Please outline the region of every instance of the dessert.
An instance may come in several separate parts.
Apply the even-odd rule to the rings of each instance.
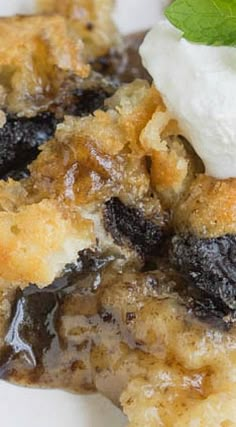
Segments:
[[[24,42],[25,30],[33,37],[19,72],[15,70],[16,56],[9,57],[9,65],[17,84],[8,86],[8,78],[2,82],[2,127],[0,131],[0,158],[2,167],[0,191],[0,378],[22,385],[58,388],[80,393],[100,392],[124,410],[130,427],[172,426],[227,427],[236,425],[236,388],[234,375],[236,363],[235,218],[236,178],[221,180],[206,173],[203,157],[199,157],[191,140],[187,140],[182,121],[168,105],[162,84],[159,92],[138,62],[129,63],[130,56],[110,21],[111,4],[109,0],[88,2],[73,0],[66,2],[40,2],[41,16],[0,20],[0,30],[7,25],[17,29],[19,47]],[[37,43],[48,24],[58,19],[64,29],[64,43],[58,45],[59,56],[46,57],[43,71],[39,59],[42,49],[54,48],[54,32]],[[25,79],[24,65],[33,62],[40,65]],[[61,50],[67,42],[72,56],[61,62]],[[150,34],[142,48],[143,56],[149,49]],[[40,74],[40,88],[33,86]],[[73,54],[80,55],[75,63]],[[52,78],[53,90],[48,90]]]

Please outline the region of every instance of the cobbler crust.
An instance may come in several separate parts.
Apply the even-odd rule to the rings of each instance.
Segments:
[[[232,179],[221,181],[200,173],[193,182],[183,200],[176,211],[176,224],[180,231],[185,232],[189,232],[200,237],[216,237],[228,234],[235,234],[236,230],[236,212],[235,208],[236,194],[236,179]]]
[[[41,14],[43,12],[48,14],[55,13],[65,17],[67,21],[70,33],[75,39],[78,38],[82,39],[85,45],[85,54],[87,59],[90,60],[108,53],[110,49],[121,47],[121,38],[114,24],[112,17],[114,6],[114,0],[38,0],[38,9]]]
[[[15,212],[0,212],[0,223],[2,239],[0,245],[0,281],[1,285],[8,284],[18,286],[27,282],[41,284],[50,283],[54,278],[60,268],[71,261],[71,257],[75,259],[79,250],[94,244],[94,240],[92,232],[92,228],[89,222],[77,215],[76,221],[77,227],[74,226],[71,221],[65,213],[61,213],[56,202],[44,200],[42,202],[22,207]]]
[[[76,260],[78,251],[93,246],[98,238],[103,246],[112,245],[102,225],[102,211],[104,202],[112,197],[119,197],[125,202],[138,207],[149,193],[150,181],[145,165],[145,155],[139,143],[139,134],[152,115],[160,99],[159,94],[145,82],[137,81],[132,84],[125,86],[117,92],[114,99],[109,100],[108,112],[98,111],[93,115],[82,118],[68,117],[58,128],[55,138],[44,145],[40,154],[30,167],[31,176],[17,183],[12,180],[0,184],[0,228],[4,234],[0,247],[1,269],[1,286],[13,285],[27,286],[30,282],[42,286],[49,285],[63,270],[66,264]],[[112,108],[115,101],[117,108]]]
[[[89,68],[83,61],[82,56],[83,45],[79,39],[75,40],[70,37],[65,19],[62,16],[38,16],[24,17],[20,16],[0,19],[0,36],[1,40],[0,53],[0,105],[2,109],[25,116],[35,115],[38,111],[47,109],[47,108],[55,97],[61,85],[69,73],[84,78],[88,76]]]

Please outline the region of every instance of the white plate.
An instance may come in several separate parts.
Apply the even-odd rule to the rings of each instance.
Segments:
[[[4,427],[112,427],[124,427],[126,424],[126,420],[119,410],[112,405],[109,401],[100,396],[94,396],[84,397],[70,394],[59,391],[53,391],[25,389],[0,382],[0,424]],[[130,32],[148,28],[154,23],[157,15],[158,3],[162,0],[118,0],[115,14],[115,18],[120,28],[124,32]],[[34,8],[34,0],[0,0],[0,15],[5,16],[17,13],[32,13]]]

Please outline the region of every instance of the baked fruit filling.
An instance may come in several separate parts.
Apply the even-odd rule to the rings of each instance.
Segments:
[[[145,79],[145,73],[131,47],[126,50],[110,19],[111,5],[110,0],[40,2],[41,16],[0,19],[0,33],[6,32],[17,38],[18,48],[8,55],[10,39],[2,39],[0,57],[0,87],[2,91],[0,142],[0,378],[22,385],[60,388],[81,393],[101,392],[122,409],[128,417],[130,427],[177,426],[229,427],[236,425],[236,335],[234,323],[236,315],[235,219],[236,179],[219,181],[206,175],[202,162],[182,135],[177,122],[172,119],[155,87]],[[25,49],[26,36],[30,47]]]

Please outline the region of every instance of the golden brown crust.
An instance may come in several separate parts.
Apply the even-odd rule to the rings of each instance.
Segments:
[[[68,26],[73,37],[82,39],[86,47],[85,52],[86,57],[91,60],[98,56],[105,55],[113,46],[119,46],[121,40],[112,19],[112,14],[114,6],[114,0],[38,0],[38,8],[40,12],[49,13],[54,13],[59,14],[65,17],[68,23]]]
[[[31,166],[31,177],[26,183],[29,192],[36,198],[49,196],[59,198],[65,203],[78,203],[83,205],[89,203],[101,203],[111,195],[116,196],[122,193],[129,194],[132,187],[132,197],[136,200],[146,193],[150,183],[143,159],[145,154],[139,143],[139,136],[142,129],[149,120],[159,102],[159,94],[144,81],[137,81],[129,85],[124,85],[115,96],[111,98],[107,104],[111,108],[106,112],[98,111],[93,115],[78,119],[69,117],[58,128],[55,139],[43,146],[41,154]],[[68,197],[65,179],[69,172],[73,178],[72,197]],[[114,101],[117,101],[117,108],[113,109]],[[136,88],[140,89],[141,94],[137,95]]]
[[[184,199],[180,204],[175,215],[175,223],[178,230],[183,231],[191,232],[196,235],[203,237],[216,237],[228,234],[236,234],[236,180],[234,179],[225,180],[221,181],[202,174],[197,177],[190,187]]]
[[[201,169],[201,165],[196,156],[183,139],[178,136],[180,132],[176,121],[174,121],[161,100],[156,110],[151,119],[143,130],[140,138],[142,146],[146,152],[151,158],[151,182],[153,187],[164,204],[166,208],[174,209],[175,205],[181,196],[186,190],[194,178],[197,172]]]
[[[123,201],[136,206],[144,200],[150,190],[150,181],[145,162],[145,153],[139,143],[139,135],[141,130],[150,119],[159,101],[159,94],[145,82],[139,81],[119,90],[115,97],[119,102],[116,109],[112,108],[115,99],[109,100],[110,108],[107,112],[98,111],[93,115],[83,118],[67,117],[64,123],[59,125],[55,138],[44,145],[39,156],[30,166],[31,176],[17,183],[11,180],[7,182],[0,182],[0,228],[3,237],[0,244],[0,273],[2,286],[10,284],[25,286],[32,282],[41,286],[50,284],[55,277],[62,271],[66,263],[75,261],[78,251],[95,245],[99,234],[103,233],[102,244],[107,245],[104,227],[100,224],[103,203],[113,197],[120,197]]]
[[[106,106],[113,110],[116,114],[118,124],[125,130],[125,141],[129,143],[133,149],[137,149],[137,144],[142,150],[143,148],[140,143],[141,133],[148,123],[156,109],[160,109],[159,105],[162,105],[162,100],[159,93],[157,91],[153,86],[150,87],[149,83],[143,80],[137,79],[131,84],[125,84],[119,89],[116,92],[111,98],[106,101]],[[144,150],[147,153],[146,147]]]
[[[80,246],[81,249],[94,243],[92,224],[89,221],[83,220],[78,214],[76,220],[78,226],[73,225],[71,219],[60,212],[56,203],[45,200],[38,204],[29,205],[18,209],[16,212],[0,212],[0,226],[1,230],[0,255],[0,284],[4,286],[6,283],[17,286],[23,286],[28,283],[36,283],[39,285],[44,285],[52,282],[55,277],[60,273],[61,267],[70,262],[77,259],[77,254]]]
[[[39,16],[23,17],[18,16],[10,18],[0,18],[0,36],[1,40],[0,51],[0,92],[4,94],[0,98],[1,103],[0,107],[21,115],[34,115],[39,109],[46,109],[59,90],[60,86],[68,73],[81,77],[87,77],[89,70],[88,66],[83,63],[82,58],[82,52],[83,46],[79,40],[75,41],[69,36],[66,23],[63,17],[57,16]]]

